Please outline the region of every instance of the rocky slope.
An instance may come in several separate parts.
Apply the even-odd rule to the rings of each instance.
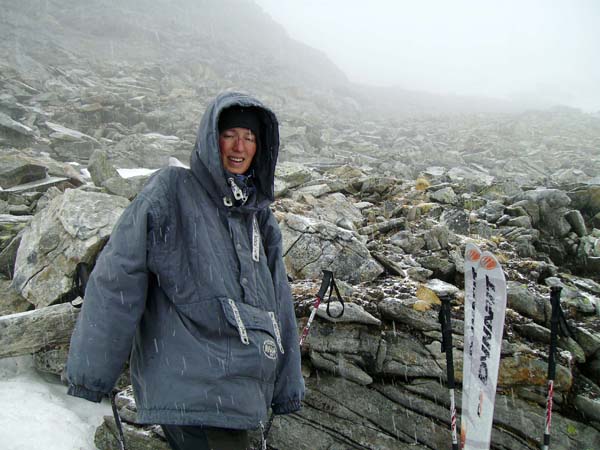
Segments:
[[[302,412],[275,420],[269,439],[273,449],[448,448],[448,399],[437,315],[440,294],[452,295],[456,379],[462,380],[463,252],[468,241],[495,252],[503,264],[508,282],[508,305],[492,444],[493,449],[538,449],[543,424],[545,380],[549,334],[549,287],[563,286],[562,306],[575,335],[561,338],[552,441],[553,449],[600,448],[600,175],[600,117],[565,108],[537,111],[403,116],[380,110],[346,83],[342,74],[318,53],[288,40],[284,32],[250,2],[181,2],[105,1],[86,6],[65,0],[20,3],[2,2],[5,13],[0,17],[0,285],[0,357],[33,353],[40,370],[61,374],[77,309],[67,303],[78,295],[72,281],[78,262],[93,262],[121,211],[141,188],[146,176],[124,178],[122,168],[156,168],[188,161],[198,121],[205,105],[219,90],[234,88],[251,91],[272,107],[281,119],[282,153],[277,175],[277,200],[273,207],[283,232],[286,264],[292,283],[299,326],[305,324],[323,269],[334,269],[349,307],[343,321],[331,321],[320,312],[303,351],[308,395]],[[142,430],[135,425],[131,397],[125,389],[118,399],[129,439],[141,448],[166,448],[157,429]],[[98,449],[115,448],[113,423],[109,419],[96,433]],[[232,30],[231,22],[243,17],[246,28]],[[245,38],[259,27],[264,33]],[[119,385],[128,385],[126,373]]]

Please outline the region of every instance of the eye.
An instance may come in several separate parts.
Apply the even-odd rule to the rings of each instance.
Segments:
[[[254,135],[247,135],[245,138],[246,141],[249,142],[253,143],[256,142],[256,139]]]

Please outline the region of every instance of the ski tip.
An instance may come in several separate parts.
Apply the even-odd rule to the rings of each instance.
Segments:
[[[476,245],[469,243],[466,247],[465,252],[465,256],[468,261],[473,263],[477,263],[480,260],[481,256],[481,251]]]
[[[498,262],[494,256],[490,254],[481,257],[480,262],[480,266],[487,270],[492,270],[499,266]]]

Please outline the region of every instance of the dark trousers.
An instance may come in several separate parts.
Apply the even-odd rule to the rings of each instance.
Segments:
[[[161,425],[169,444],[173,450],[247,450],[251,447],[249,445],[248,432],[245,430],[239,430],[193,426]]]

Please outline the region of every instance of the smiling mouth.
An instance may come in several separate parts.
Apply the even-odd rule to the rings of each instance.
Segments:
[[[228,159],[232,162],[237,163],[242,163],[244,160],[244,158],[229,157]]]

